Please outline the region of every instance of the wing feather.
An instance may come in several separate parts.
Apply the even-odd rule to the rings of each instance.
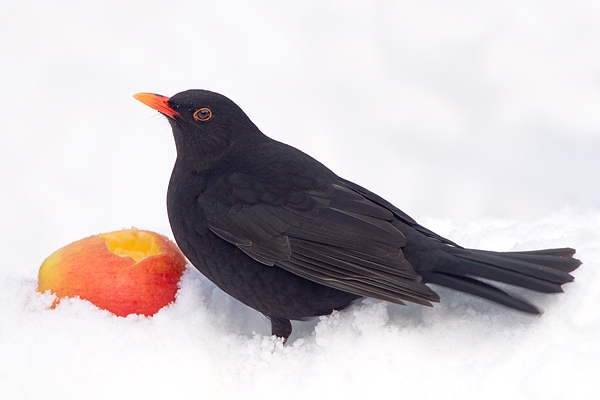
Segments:
[[[376,298],[401,304],[403,299],[430,306],[430,301],[439,301],[438,296],[422,283],[420,277],[404,257],[401,249],[406,243],[406,237],[391,223],[396,217],[394,212],[368,198],[362,193],[341,183],[331,184],[315,189],[287,193],[285,201],[281,202],[281,197],[267,192],[257,193],[249,179],[238,176],[228,181],[228,190],[220,191],[224,196],[222,200],[217,196],[204,196],[198,199],[205,210],[210,230],[223,239],[235,245],[249,256],[266,265],[278,266],[305,278],[327,286],[359,295]],[[276,199],[278,203],[270,203],[265,199]],[[265,190],[269,185],[261,185],[261,190]]]

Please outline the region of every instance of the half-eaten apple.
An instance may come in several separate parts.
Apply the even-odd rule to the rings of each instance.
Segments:
[[[58,299],[65,297],[79,297],[88,301],[119,316],[125,316],[132,314],[154,315],[160,309],[175,300],[178,284],[186,265],[185,258],[177,246],[166,237],[151,231],[132,229],[96,235],[74,242],[58,250],[49,256],[40,267],[38,289],[42,293],[49,290],[56,295]]]

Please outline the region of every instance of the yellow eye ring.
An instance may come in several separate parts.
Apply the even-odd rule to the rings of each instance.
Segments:
[[[212,111],[208,108],[201,108],[196,111],[195,111],[193,115],[194,119],[195,119],[199,121],[206,121],[212,118]]]

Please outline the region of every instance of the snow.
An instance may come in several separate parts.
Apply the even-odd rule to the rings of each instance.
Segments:
[[[600,191],[597,184],[600,167],[599,2],[593,1],[424,2],[299,1],[291,3],[224,1],[118,1],[60,2],[24,0],[0,5],[2,107],[0,222],[0,399],[261,398],[445,398],[584,399],[597,397],[600,360]],[[583,262],[563,294],[551,296],[519,291],[545,311],[541,317],[531,317],[435,286],[443,301],[434,307],[398,306],[365,299],[343,312],[296,324],[288,345],[269,336],[268,320],[224,294],[192,269],[184,275],[176,301],[151,318],[132,316],[121,319],[78,299],[63,300],[56,309],[50,309],[53,298],[36,292],[37,269],[46,256],[68,243],[90,235],[134,226],[170,235],[165,206],[166,188],[175,153],[168,123],[130,96],[143,90],[169,95],[192,87],[219,91],[236,101],[266,134],[306,151],[342,175],[382,195],[429,228],[465,246],[503,251],[571,246]]]

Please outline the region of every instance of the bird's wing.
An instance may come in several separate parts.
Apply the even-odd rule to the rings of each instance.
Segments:
[[[227,185],[214,185],[213,194],[205,193],[197,199],[205,210],[210,230],[219,237],[235,245],[249,256],[264,264],[280,267],[312,281],[347,292],[397,303],[403,300],[429,305],[429,301],[439,301],[438,296],[421,282],[421,277],[417,275],[402,253],[402,248],[406,243],[406,237],[390,223],[395,217],[392,212],[342,184],[328,184],[318,189],[291,191],[285,196],[271,196],[268,192],[257,190],[250,177],[237,173],[227,179]]]
[[[407,224],[426,236],[448,245],[455,247],[462,247],[457,244],[433,232],[417,223],[415,220],[401,210],[378,195],[366,189],[365,188],[350,181],[340,178],[341,182],[347,187],[360,194],[369,200],[391,211],[398,219]]]

